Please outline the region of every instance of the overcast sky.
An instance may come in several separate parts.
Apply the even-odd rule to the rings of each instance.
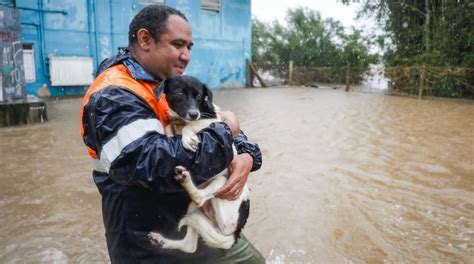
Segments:
[[[256,0],[251,0],[251,8],[252,16],[255,16],[259,20],[263,22],[271,22],[275,20],[282,22],[284,22],[286,15],[286,10],[289,8],[304,7],[314,10],[319,11],[323,19],[331,17],[341,22],[346,27],[355,26],[356,22],[355,20],[357,7],[353,4],[347,6],[335,0],[292,0],[288,1]]]

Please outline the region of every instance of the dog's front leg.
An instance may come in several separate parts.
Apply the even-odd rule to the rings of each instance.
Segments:
[[[187,125],[189,126],[185,126],[182,130],[182,143],[184,148],[191,151],[196,151],[200,142],[199,138],[198,137],[192,127],[193,126]]]
[[[198,189],[195,185],[191,177],[191,173],[185,168],[181,166],[177,166],[175,169],[175,174],[176,172],[175,178],[183,187],[188,193],[192,201],[200,208],[207,200],[214,198],[214,192],[216,191],[224,185],[226,181],[226,178],[222,176],[217,176],[210,180],[212,181],[203,189]]]

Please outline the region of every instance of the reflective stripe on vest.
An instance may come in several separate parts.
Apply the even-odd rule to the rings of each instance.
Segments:
[[[123,65],[119,64],[108,69],[98,76],[88,90],[85,95],[81,106],[80,119],[81,124],[80,128],[81,136],[84,137],[83,115],[85,105],[89,102],[91,95],[102,89],[112,86],[117,86],[127,88],[146,102],[153,110],[159,122],[155,119],[137,120],[123,127],[118,131],[116,136],[107,142],[103,147],[101,153],[101,160],[94,163],[94,167],[99,171],[108,172],[111,163],[120,153],[121,149],[134,140],[142,136],[149,131],[157,131],[164,134],[164,128],[169,124],[169,118],[167,113],[169,106],[163,93],[158,100],[154,92],[157,83],[137,80],[133,79],[130,74],[128,69]],[[96,151],[87,146],[88,153],[96,161],[98,158]]]

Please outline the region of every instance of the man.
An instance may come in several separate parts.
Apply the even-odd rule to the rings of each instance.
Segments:
[[[166,99],[159,87],[159,83],[166,78],[182,74],[190,60],[190,50],[193,44],[191,29],[185,16],[175,9],[161,5],[152,5],[141,10],[131,22],[129,30],[129,49],[101,63],[95,80],[85,95],[81,111],[81,134],[93,161],[93,178],[102,196],[103,218],[109,255],[112,263],[232,263],[264,263],[264,259],[246,239],[242,237],[230,250],[213,249],[200,244],[196,253],[189,254],[174,250],[162,249],[151,244],[147,236],[150,231],[156,231],[170,238],[181,239],[185,232],[177,232],[177,223],[185,213],[190,200],[186,192],[173,178],[175,165],[186,166],[196,177],[197,184],[202,182],[229,166],[231,173],[228,183],[215,193],[222,199],[235,199],[239,196],[251,170],[258,170],[261,165],[261,153],[257,145],[248,142],[244,134],[240,132],[237,119],[230,111],[224,114],[224,122],[215,123],[202,131],[199,135],[201,142],[196,153],[184,150],[178,136],[169,138],[164,135],[164,127],[168,122]],[[239,154],[234,156],[232,149],[233,138]]]

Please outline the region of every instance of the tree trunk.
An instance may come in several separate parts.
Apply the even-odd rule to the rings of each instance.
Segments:
[[[424,34],[423,32],[425,43],[425,54],[427,55],[429,53],[431,44],[430,32],[430,28],[431,12],[429,4],[429,0],[425,0],[425,12],[426,12],[424,28]]]

